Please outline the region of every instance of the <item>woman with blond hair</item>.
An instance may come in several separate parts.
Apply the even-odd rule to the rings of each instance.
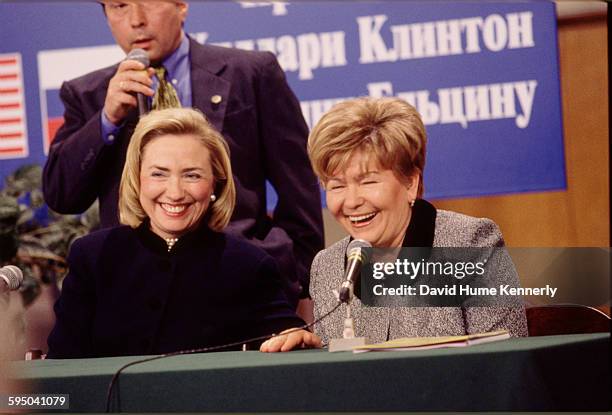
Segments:
[[[61,295],[55,307],[57,323],[49,337],[49,358],[72,358],[156,354],[227,344],[283,331],[303,324],[286,300],[275,261],[263,251],[247,242],[221,232],[229,221],[235,204],[235,189],[226,142],[198,111],[190,109],[169,109],[153,112],[141,118],[130,141],[120,185],[119,207],[121,226],[92,233],[74,242],[69,255],[69,273],[64,282]],[[284,337],[282,350],[319,345],[318,337],[300,329]]]

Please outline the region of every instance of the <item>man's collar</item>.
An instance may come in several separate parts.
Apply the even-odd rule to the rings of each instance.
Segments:
[[[163,60],[162,64],[165,68],[170,77],[174,77],[179,66],[183,61],[184,59],[188,59],[190,46],[189,43],[189,39],[183,32],[181,35],[181,41],[178,48],[169,56]]]
[[[189,52],[192,69],[199,69],[194,73],[199,73],[199,70],[204,71],[215,76],[221,73],[227,65],[226,55],[231,49],[208,45],[202,45],[192,38],[187,36],[190,40],[190,50]]]

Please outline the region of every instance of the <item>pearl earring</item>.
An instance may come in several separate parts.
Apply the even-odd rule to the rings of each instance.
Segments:
[[[410,206],[411,208],[414,207],[415,203],[415,200],[411,200],[413,201],[410,201]]]
[[[211,194],[210,198],[211,202],[215,202],[217,198],[215,194]]]

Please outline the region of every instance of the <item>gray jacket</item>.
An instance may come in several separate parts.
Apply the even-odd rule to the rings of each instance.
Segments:
[[[400,337],[459,335],[505,329],[509,330],[512,336],[527,336],[527,325],[524,307],[365,307],[356,296],[351,304],[351,313],[354,320],[356,337],[364,336],[370,344]],[[504,243],[500,230],[494,222],[488,219],[472,217],[444,210],[436,210],[432,247],[503,247]],[[350,238],[346,237],[328,248],[319,252],[316,256],[311,267],[310,292],[314,302],[314,316],[316,320],[333,308],[337,302],[332,290],[337,290],[341,286],[344,276],[345,254]],[[341,338],[347,306],[343,304],[340,308],[315,326],[315,331],[326,343],[333,338]],[[506,255],[497,272],[503,274],[502,280],[513,283],[518,287],[518,278],[510,257]]]

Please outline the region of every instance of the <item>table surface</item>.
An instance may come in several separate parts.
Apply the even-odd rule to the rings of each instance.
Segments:
[[[394,352],[374,352],[355,354],[348,352],[330,353],[324,350],[310,350],[271,354],[256,352],[228,352],[175,356],[133,366],[122,372],[113,406],[124,411],[328,411],[351,410],[369,411],[436,410],[606,410],[610,408],[609,333],[519,338],[468,347]],[[104,411],[107,386],[116,370],[140,356],[89,359],[24,361],[13,363],[14,378],[35,393],[69,393],[71,411]]]

